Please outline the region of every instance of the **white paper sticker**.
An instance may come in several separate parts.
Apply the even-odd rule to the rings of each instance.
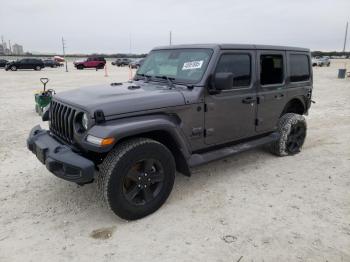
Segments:
[[[183,66],[182,70],[190,70],[197,69],[201,68],[203,64],[203,60],[199,61],[197,61],[185,62]]]

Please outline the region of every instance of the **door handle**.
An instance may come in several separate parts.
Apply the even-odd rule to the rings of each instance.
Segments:
[[[243,99],[242,102],[242,103],[246,104],[250,104],[255,102],[257,99],[254,97],[247,97]]]
[[[284,94],[279,94],[274,96],[276,97],[274,98],[278,99],[282,99],[284,96]]]

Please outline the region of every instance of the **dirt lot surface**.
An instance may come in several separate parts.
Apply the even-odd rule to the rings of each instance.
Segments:
[[[26,148],[26,139],[30,128],[42,122],[34,111],[33,90],[41,88],[40,77],[50,77],[48,86],[59,92],[86,85],[128,80],[128,70],[109,66],[109,77],[104,77],[104,72],[91,70],[78,71],[70,67],[70,72],[66,73],[63,68],[55,69],[45,69],[41,72],[27,71],[7,72],[0,70],[0,142],[0,261],[203,261],[350,261],[350,79],[343,80],[337,79],[338,66],[334,62],[330,68],[314,68],[314,99],[317,103],[313,105],[308,118],[308,135],[302,153],[292,157],[278,158],[262,149],[257,149],[197,168],[190,179],[178,174],[173,192],[164,206],[157,212],[139,221],[129,222],[119,219],[103,206],[97,196],[95,183],[81,187],[54,177]]]

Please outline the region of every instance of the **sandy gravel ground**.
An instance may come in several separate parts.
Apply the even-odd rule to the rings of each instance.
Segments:
[[[59,92],[81,86],[127,80],[128,70],[109,67],[109,77],[104,77],[104,72],[91,70],[78,71],[73,69],[67,74],[63,69],[46,69],[40,72],[26,71],[10,72],[0,71],[0,219],[0,261],[226,261],[350,261],[350,79],[340,80],[336,78],[338,65],[333,64],[330,68],[315,68],[314,98],[316,102],[307,118],[309,128],[306,143],[301,154],[291,157],[278,158],[261,149],[254,150],[203,166],[195,170],[191,179],[178,174],[173,192],[167,202],[159,211],[144,219],[134,222],[120,220],[104,207],[97,198],[95,183],[81,187],[59,179],[49,173],[26,148],[25,141],[32,126],[40,123],[40,119],[34,112],[33,90],[41,88],[39,77],[50,77],[49,87],[54,88]]]

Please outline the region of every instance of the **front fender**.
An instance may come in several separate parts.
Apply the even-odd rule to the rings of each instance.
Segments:
[[[94,126],[88,131],[87,135],[90,135],[101,138],[113,137],[116,139],[116,143],[121,140],[125,138],[140,135],[154,131],[166,131],[172,137],[183,154],[185,158],[190,157],[190,146],[184,135],[179,127],[180,122],[176,116],[172,116],[160,114],[152,115],[142,116],[120,119],[109,121],[103,124]],[[92,151],[99,152],[107,152],[115,145],[105,148],[99,148],[88,143],[85,139],[84,143],[84,147]]]

